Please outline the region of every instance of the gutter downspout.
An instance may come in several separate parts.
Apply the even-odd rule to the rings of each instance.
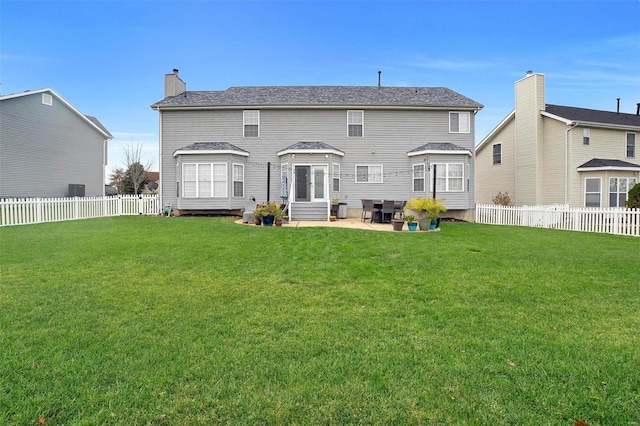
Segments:
[[[579,124],[576,122],[571,122],[570,127],[566,130],[565,137],[565,166],[564,175],[565,173],[564,180],[564,204],[567,205],[568,203],[568,189],[569,179],[568,175],[569,159],[569,133]]]

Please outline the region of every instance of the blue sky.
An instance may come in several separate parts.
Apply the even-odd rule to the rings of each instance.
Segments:
[[[446,86],[486,106],[476,117],[476,144],[514,108],[513,84],[529,70],[546,74],[546,103],[615,111],[617,97],[624,112],[635,113],[640,97],[640,0],[473,1],[443,0],[312,1],[308,0],[269,1],[179,0],[71,0],[61,1],[1,0],[0,5],[0,93],[4,95],[49,86],[85,114],[96,116],[115,137],[110,143],[109,168],[122,166],[122,147],[143,144],[143,158],[158,164],[158,114],[149,106],[163,97],[163,76],[177,67],[189,90],[223,90],[231,86],[268,85],[377,85],[377,71],[381,69],[383,86]]]

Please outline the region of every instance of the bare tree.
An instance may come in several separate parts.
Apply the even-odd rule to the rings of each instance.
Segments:
[[[134,145],[123,147],[124,155],[124,162],[126,169],[124,179],[124,192],[129,193],[138,194],[142,191],[143,187],[148,181],[147,171],[153,166],[153,160],[148,160],[143,163],[142,154],[142,150],[143,148],[141,144]]]

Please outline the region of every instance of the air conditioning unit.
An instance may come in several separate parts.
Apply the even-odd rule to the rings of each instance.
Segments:
[[[83,184],[69,184],[68,187],[68,196],[71,197],[84,197],[85,195],[85,185]]]

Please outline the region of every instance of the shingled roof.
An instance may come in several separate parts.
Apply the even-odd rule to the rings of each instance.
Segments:
[[[191,153],[196,154],[204,152],[229,153],[234,153],[239,155],[248,156],[250,152],[226,142],[204,142],[202,143],[193,143],[176,150],[173,155],[176,156],[180,154],[184,154]]]
[[[631,114],[581,108],[546,104],[545,112],[564,118],[571,121],[580,122],[596,123],[612,125],[632,126],[636,126],[640,127],[640,115]]]
[[[232,87],[223,91],[188,91],[182,94],[166,98],[152,105],[153,108],[207,107],[254,106],[313,106],[326,105],[363,107],[370,106],[407,107],[442,107],[468,109],[481,109],[483,105],[452,90],[442,87],[392,87],[348,86],[264,86],[262,87]]]
[[[616,159],[602,159],[594,158],[581,165],[577,168],[578,170],[593,169],[604,169],[617,170],[621,169],[628,170],[640,170],[640,165]]]

